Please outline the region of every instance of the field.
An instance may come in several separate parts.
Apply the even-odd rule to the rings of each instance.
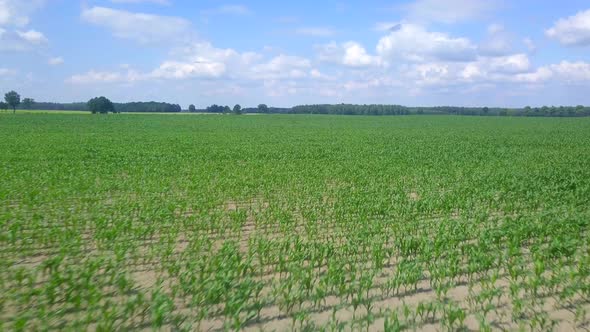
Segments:
[[[590,321],[590,118],[570,119],[428,116],[370,117],[273,115],[265,116],[216,116],[28,114],[0,114],[0,330],[253,330],[462,330],[589,330]]]

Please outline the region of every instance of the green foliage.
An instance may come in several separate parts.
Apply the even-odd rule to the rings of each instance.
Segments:
[[[26,109],[33,109],[33,106],[35,103],[34,99],[30,98],[24,98],[22,101],[22,107]]]
[[[97,113],[106,114],[110,112],[115,114],[115,109],[113,104],[110,100],[103,96],[99,97],[97,97],[92,99],[88,101],[87,106],[88,110],[92,113],[95,114]]]
[[[261,113],[269,113],[269,107],[265,104],[259,104],[257,108],[260,114]]]
[[[87,115],[38,114],[0,115],[0,328],[8,331],[83,330],[334,330],[519,330],[584,329],[590,322],[590,208],[590,119],[417,116],[396,117],[266,116],[137,115],[95,118]]]
[[[17,92],[13,91],[9,91],[11,92],[6,93],[4,98],[6,103],[12,108],[13,108],[13,112],[15,112],[17,107],[18,107],[21,102],[20,96]]]

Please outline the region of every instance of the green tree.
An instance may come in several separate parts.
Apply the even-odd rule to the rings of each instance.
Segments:
[[[226,105],[227,106],[223,107],[223,109],[222,113],[227,114],[231,113],[231,109],[230,107]]]
[[[259,104],[258,107],[259,112],[262,113],[269,113],[269,109],[267,105],[265,104]]]
[[[7,111],[9,107],[9,105],[7,103],[0,101],[0,109],[5,110],[3,111]]]
[[[103,114],[107,114],[109,112],[115,113],[116,112],[113,104],[110,100],[103,96],[99,97],[97,97],[92,99],[88,101],[87,105],[88,109],[89,110],[94,114],[99,113]]]
[[[17,112],[16,111],[16,107],[21,103],[20,95],[17,92],[13,91],[11,91],[5,94],[5,100],[8,105],[13,108],[13,113]]]
[[[191,112],[196,112],[196,107],[192,104],[190,105],[189,106],[188,111]]]
[[[26,109],[32,109],[32,108],[35,103],[34,99],[30,98],[24,98],[22,101],[23,108]]]
[[[238,104],[236,104],[233,108],[233,113],[237,115],[243,114],[242,113],[242,109],[240,105]]]

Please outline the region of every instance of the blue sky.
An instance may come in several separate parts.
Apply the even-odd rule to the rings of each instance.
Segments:
[[[115,101],[157,100],[202,107],[215,103],[226,104],[289,106],[308,103],[380,103],[414,105],[502,106],[510,107],[590,104],[590,3],[586,0],[519,0],[306,1],[250,1],[198,0],[0,0],[0,91],[17,90],[21,95],[41,101],[85,101],[97,95],[104,95]]]

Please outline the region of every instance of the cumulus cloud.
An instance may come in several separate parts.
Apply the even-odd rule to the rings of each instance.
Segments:
[[[576,13],[576,15],[560,19],[549,29],[545,32],[547,36],[556,40],[566,46],[590,46],[590,9]]]
[[[350,41],[340,44],[333,42],[325,45],[317,46],[316,49],[319,54],[319,59],[323,61],[335,63],[351,67],[364,67],[378,65],[382,63],[378,56],[370,55],[362,45],[354,41]]]
[[[182,40],[186,38],[192,34],[191,27],[191,23],[187,20],[178,17],[164,16],[141,13],[137,13],[103,7],[93,7],[88,9],[83,10],[81,16],[83,20],[89,23],[109,29],[115,37],[137,41],[142,44],[158,43]]]
[[[308,72],[311,68],[311,63],[308,59],[301,57],[281,54],[264,63],[258,64],[252,67],[250,76],[255,79],[270,80],[293,78],[302,78],[308,76]]]
[[[499,4],[497,0],[447,0],[443,1],[437,0],[417,0],[405,7],[408,17],[414,20],[421,21],[428,21],[444,23],[453,23],[477,19],[485,16],[485,15],[494,11],[498,8]]]
[[[39,8],[44,4],[45,0],[0,0],[0,25],[13,25],[21,27],[27,25],[30,21],[30,14]]]
[[[15,0],[0,0],[0,51],[29,51],[37,47],[45,45],[48,41],[43,33],[33,29],[25,28],[30,22],[30,15],[44,4],[44,0],[31,0],[27,1]]]
[[[552,70],[548,67],[540,67],[533,71],[528,73],[524,73],[518,74],[511,78],[513,80],[517,82],[532,83],[541,83],[546,81],[552,78],[553,74]]]
[[[83,74],[74,75],[67,79],[66,82],[76,84],[108,83],[127,83],[141,80],[145,78],[145,76],[133,70],[129,70],[126,72],[102,71],[91,70]]]
[[[553,74],[559,77],[561,81],[568,82],[568,83],[575,82],[590,81],[590,64],[585,62],[575,62],[563,61],[558,64],[554,64],[549,67]]]
[[[420,86],[442,86],[451,87],[455,85],[463,86],[467,85],[490,86],[494,84],[524,83],[531,84],[544,84],[549,82],[558,84],[585,83],[590,82],[590,64],[585,62],[573,62],[563,61],[559,63],[533,68],[526,54],[515,54],[502,57],[481,57],[476,61],[466,63],[446,62],[435,62],[412,65],[401,70],[400,75],[406,77],[406,84]]]
[[[47,38],[44,35],[44,34],[35,30],[29,30],[27,31],[16,31],[17,35],[23,40],[31,44],[42,44],[47,42]]]
[[[252,52],[246,52],[240,53],[233,49],[228,48],[226,49],[218,48],[207,42],[195,42],[174,52],[176,59],[164,62],[160,67],[153,72],[154,76],[160,78],[170,78],[181,79],[195,77],[208,77],[212,78],[219,77],[223,75],[238,75],[243,73],[263,58],[260,54]]]
[[[35,30],[22,31],[18,30],[14,31],[0,28],[0,51],[29,51],[37,47],[45,45],[47,42],[47,38],[41,33]]]
[[[506,30],[503,25],[493,24],[488,27],[488,32],[487,36],[479,46],[479,53],[481,54],[493,56],[500,56],[509,54],[512,50],[512,38]]]
[[[310,60],[302,57],[281,54],[271,58],[265,59],[261,54],[253,52],[246,52],[240,53],[232,49],[225,49],[217,48],[206,42],[199,42],[190,45],[174,52],[174,58],[163,62],[156,68],[150,71],[140,72],[132,69],[127,66],[121,71],[100,71],[92,70],[86,73],[75,75],[67,79],[67,83],[78,84],[103,83],[133,83],[141,81],[158,80],[215,79],[223,77],[234,82],[250,82],[308,78],[327,79],[327,76],[312,67]]]
[[[456,61],[469,61],[475,59],[476,55],[476,47],[467,38],[454,38],[444,33],[427,31],[424,27],[414,24],[405,23],[399,25],[399,27],[380,39],[377,46],[377,52],[383,59],[392,61],[399,59],[410,61],[421,62],[431,60]]]
[[[510,74],[526,72],[530,70],[531,66],[529,58],[526,54],[516,54],[508,56],[495,57],[488,59],[485,61],[490,70],[494,72]]]
[[[174,61],[166,61],[160,65],[160,67],[154,70],[151,77],[158,78],[181,79],[199,77],[219,77],[226,72],[226,64],[219,62],[207,62],[203,61],[190,63]]]
[[[532,39],[527,37],[523,39],[523,42],[526,48],[529,52],[536,52],[537,48],[535,43]]]

